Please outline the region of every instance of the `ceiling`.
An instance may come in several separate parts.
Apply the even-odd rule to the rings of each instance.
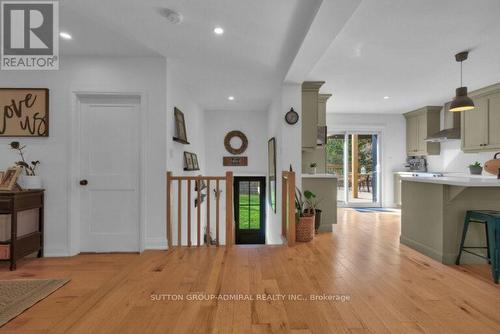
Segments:
[[[285,76],[319,7],[321,0],[162,0],[66,0],[61,3],[61,30],[65,29],[75,36],[72,41],[62,41],[62,54],[85,54],[162,55],[168,58],[176,73],[182,73],[181,79],[193,97],[205,110],[266,110]],[[171,24],[160,12],[166,7],[182,14],[184,19],[180,25]],[[215,26],[222,26],[226,32],[221,37],[212,33]],[[235,101],[227,101],[230,95],[235,97]]]
[[[305,80],[327,81],[321,92],[334,94],[327,104],[327,111],[331,113],[402,113],[427,105],[440,105],[452,98],[459,83],[459,65],[454,60],[454,53],[471,48],[469,59],[464,64],[464,84],[472,90],[500,81],[500,21],[500,0],[425,0],[411,1],[389,0],[116,0],[67,0],[60,2],[61,29],[74,35],[71,41],[61,41],[61,54],[66,55],[165,56],[194,100],[205,110],[266,110],[283,81],[298,82]],[[161,12],[166,7],[183,14],[183,22],[178,25],[170,24]],[[225,28],[225,35],[217,36],[212,33],[216,25]],[[227,96],[235,96],[235,101],[228,101]]]
[[[459,64],[454,61],[454,54],[465,49],[471,49],[469,58],[464,64],[464,83],[471,91],[500,81],[500,0],[424,0],[412,1],[390,0],[363,0],[359,7],[309,74],[307,80],[322,80],[327,82],[322,88],[322,92],[334,94],[328,102],[327,111],[337,113],[403,113],[427,105],[441,105],[453,97],[455,88],[459,86]],[[385,100],[384,96],[391,97]]]
[[[130,38],[116,29],[111,28],[101,20],[95,17],[86,17],[81,15],[70,6],[72,0],[66,0],[60,3],[60,32],[70,32],[73,39],[69,41],[60,38],[60,53],[63,55],[73,55],[84,56],[88,55],[109,56],[160,56],[157,52]]]

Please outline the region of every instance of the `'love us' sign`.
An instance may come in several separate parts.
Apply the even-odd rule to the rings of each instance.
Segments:
[[[47,137],[49,134],[49,90],[40,88],[0,88],[0,137]]]

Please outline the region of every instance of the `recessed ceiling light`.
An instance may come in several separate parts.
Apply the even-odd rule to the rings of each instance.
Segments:
[[[391,98],[388,96],[385,96],[382,98],[386,100],[389,99]]]
[[[234,96],[230,96],[229,95],[228,100],[231,101],[235,100],[235,97]]]
[[[71,40],[72,38],[72,37],[69,33],[65,32],[60,32],[59,34],[61,38],[68,40]]]
[[[224,33],[224,29],[220,27],[215,27],[213,31],[216,35],[222,35]]]

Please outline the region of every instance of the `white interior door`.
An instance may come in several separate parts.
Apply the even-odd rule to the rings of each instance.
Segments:
[[[81,106],[80,159],[80,251],[85,252],[139,251],[140,244],[139,211],[140,203],[139,180],[139,145],[140,97],[95,96],[91,97],[87,96],[80,99]]]

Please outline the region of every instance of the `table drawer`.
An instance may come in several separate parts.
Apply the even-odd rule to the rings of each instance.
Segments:
[[[27,194],[17,195],[16,196],[14,203],[14,210],[19,211],[42,207],[43,203],[43,194],[41,193],[25,193]]]
[[[11,211],[12,209],[13,204],[13,200],[12,198],[4,197],[0,197],[0,213],[6,213]]]

